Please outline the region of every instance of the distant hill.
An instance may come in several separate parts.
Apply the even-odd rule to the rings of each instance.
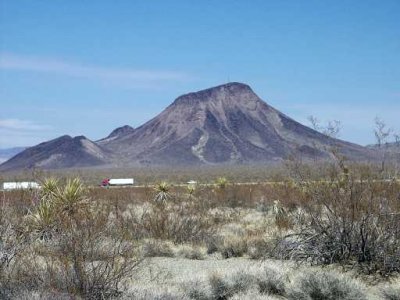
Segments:
[[[380,145],[381,146],[375,144],[366,146],[369,147],[367,148],[383,151],[399,152],[400,154],[400,143],[398,142],[389,142],[391,143],[387,143]]]
[[[9,170],[23,169],[36,167],[46,169],[57,169],[75,167],[84,167],[95,166],[105,164],[110,154],[93,142],[89,140],[84,136],[72,137],[65,135],[50,141],[45,142],[33,147],[31,147],[21,152],[4,163],[0,166],[0,170],[6,171]]]
[[[28,147],[14,147],[12,148],[6,148],[0,149],[0,163],[7,161],[9,159],[19,153],[26,149]]]
[[[157,116],[136,129],[129,126],[124,126],[116,129],[106,138],[93,142],[83,137],[72,138],[67,136],[30,148],[0,166],[0,170],[7,170],[33,167],[58,168],[106,165],[110,166],[147,165],[208,165],[231,164],[266,164],[280,162],[293,155],[304,159],[328,159],[332,157],[329,148],[336,147],[347,157],[352,160],[372,160],[376,154],[375,150],[340,140],[333,139],[299,123],[270,106],[258,97],[248,85],[240,83],[229,83],[200,91],[180,96],[173,103]]]

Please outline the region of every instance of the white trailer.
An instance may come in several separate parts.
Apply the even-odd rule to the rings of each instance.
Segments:
[[[108,182],[109,185],[112,186],[126,186],[133,185],[134,183],[134,179],[132,178],[123,178],[119,179],[110,179]]]
[[[38,183],[34,182],[4,182],[3,185],[3,189],[6,190],[10,190],[27,189],[39,189],[40,187],[40,185]]]

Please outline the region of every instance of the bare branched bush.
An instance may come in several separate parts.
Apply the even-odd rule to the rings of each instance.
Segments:
[[[387,181],[370,178],[359,178],[345,169],[341,167],[342,172],[337,171],[332,178],[316,181],[299,182],[302,201],[300,213],[296,217],[298,233],[286,238],[292,246],[282,249],[281,255],[300,260],[307,260],[317,264],[329,264],[333,263],[356,264],[365,272],[370,273],[378,271],[382,274],[387,274],[400,271],[400,229],[400,215],[398,199],[399,183],[395,181]]]

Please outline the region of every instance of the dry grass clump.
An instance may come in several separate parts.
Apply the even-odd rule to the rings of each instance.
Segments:
[[[69,300],[74,299],[75,296],[72,294],[47,291],[36,292],[36,291],[23,291],[15,295],[14,299],[23,300]],[[2,298],[0,299],[4,299],[6,298]]]
[[[247,242],[245,238],[239,236],[231,235],[229,236],[224,236],[217,245],[217,251],[221,253],[222,257],[226,259],[228,258],[237,257],[241,257],[245,254],[246,254],[248,249],[247,246]]]
[[[398,282],[397,284],[387,285],[384,287],[380,289],[380,294],[383,300],[400,300],[400,286]]]
[[[261,269],[241,270],[235,271],[225,275],[214,273],[209,276],[207,281],[202,281],[198,280],[189,282],[184,285],[184,289],[187,295],[192,299],[202,300],[215,299],[233,299],[235,296],[237,300],[238,295],[249,294],[257,295],[259,298],[263,295],[286,296],[286,276],[281,272],[280,274],[278,271],[271,268],[266,267]]]
[[[174,254],[171,243],[166,241],[149,239],[151,240],[145,240],[142,245],[141,253],[143,257],[174,257]]]
[[[370,299],[367,293],[367,288],[358,281],[347,276],[333,271],[326,271],[315,269],[309,269],[291,270],[281,269],[267,266],[263,268],[253,268],[246,270],[238,270],[224,275],[216,273],[211,274],[207,280],[200,280],[188,282],[183,286],[185,293],[192,299],[202,300],[223,299],[250,299],[251,296],[255,299],[273,299],[306,300],[357,300]],[[399,299],[397,298],[382,298],[385,299]]]
[[[137,300],[150,300],[148,299],[157,300],[183,300],[187,299],[187,296],[180,292],[176,290],[169,290],[168,288],[162,289],[157,287],[151,286],[153,287],[137,287],[133,288],[130,292],[117,299],[128,300],[134,299]]]
[[[275,247],[274,242],[274,241],[266,239],[265,237],[261,236],[254,236],[256,237],[252,237],[247,240],[247,255],[252,259],[256,260],[264,258],[271,254]]]
[[[261,213],[254,209],[243,209],[236,210],[235,214],[226,219],[224,224],[219,227],[218,232],[207,240],[207,253],[210,254],[217,252],[221,254],[223,258],[227,258],[247,256],[253,259],[259,259],[265,257],[271,257],[275,249],[278,238],[287,231],[283,229],[279,229],[275,223],[274,217],[271,212],[267,214]]]
[[[240,293],[236,294],[229,299],[233,300],[282,300],[283,298],[278,296],[268,295],[259,294],[257,291],[248,291],[244,293]]]
[[[258,290],[261,294],[265,294],[282,296],[286,296],[286,282],[288,278],[285,272],[277,270],[273,268],[266,267],[263,271],[261,271],[257,277]]]
[[[288,299],[299,300],[335,300],[339,299],[346,300],[360,300],[367,299],[365,291],[365,287],[361,286],[360,283],[346,276],[334,272],[318,271],[312,270],[314,271],[305,271],[298,274],[288,288]]]
[[[201,260],[205,259],[205,254],[200,247],[196,246],[187,245],[183,245],[178,248],[176,256],[179,257],[180,257],[193,260]]]

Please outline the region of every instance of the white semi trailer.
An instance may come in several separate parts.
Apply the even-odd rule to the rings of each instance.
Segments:
[[[110,179],[109,181],[109,185],[112,186],[122,186],[133,185],[134,183],[134,179],[132,178],[123,178],[119,179]]]
[[[134,184],[134,180],[133,178],[129,178],[111,179],[107,178],[102,181],[101,186],[105,187],[114,186],[131,186]]]
[[[3,185],[3,189],[6,190],[10,190],[27,189],[39,189],[40,187],[40,185],[38,183],[34,182],[4,182]]]

